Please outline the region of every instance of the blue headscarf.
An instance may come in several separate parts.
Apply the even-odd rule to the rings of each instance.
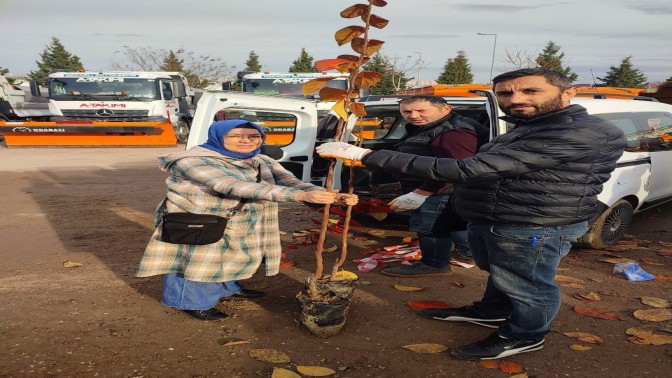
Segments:
[[[253,151],[248,153],[240,153],[227,150],[223,144],[223,137],[233,129],[244,125],[246,126],[250,126],[259,131],[262,137],[262,145],[266,138],[266,137],[262,128],[251,122],[243,120],[227,120],[213,123],[208,130],[208,140],[200,146],[216,152],[217,152],[225,156],[234,158],[243,159],[253,157],[260,153],[260,147]]]

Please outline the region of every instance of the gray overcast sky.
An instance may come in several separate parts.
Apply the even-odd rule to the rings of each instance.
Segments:
[[[264,70],[286,71],[303,47],[317,60],[352,53],[349,46],[337,46],[332,36],[339,28],[358,23],[359,19],[343,19],[339,15],[340,10],[364,0],[120,0],[105,2],[90,0],[0,0],[0,34],[2,38],[0,65],[17,76],[37,69],[35,62],[54,36],[58,38],[69,52],[80,57],[85,67],[92,70],[109,69],[116,52],[126,45],[135,48],[150,47],[154,49],[176,50],[181,47],[196,54],[218,57],[229,65],[242,69],[251,49],[258,54]],[[447,59],[464,50],[471,64],[476,82],[488,83],[495,36],[478,36],[479,32],[497,34],[494,74],[513,68],[502,61],[508,49],[536,56],[550,40],[561,46],[566,62],[579,76],[577,83],[592,83],[591,70],[595,77],[602,77],[612,65],[618,66],[623,58],[631,55],[633,65],[644,73],[651,82],[662,81],[672,76],[672,2],[665,0],[578,0],[570,1],[528,0],[509,1],[431,0],[388,0],[388,5],[373,12],[391,21],[385,29],[372,29],[371,38],[385,40],[382,53],[410,66],[420,57],[423,62],[420,80],[433,80],[440,74]],[[412,70],[407,76],[416,76],[418,71]]]

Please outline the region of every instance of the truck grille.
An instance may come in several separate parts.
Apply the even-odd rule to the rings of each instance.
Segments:
[[[101,121],[148,121],[148,110],[130,110],[112,109],[113,114],[104,116],[97,113],[100,109],[78,109],[62,110],[64,118],[73,119],[85,119]]]

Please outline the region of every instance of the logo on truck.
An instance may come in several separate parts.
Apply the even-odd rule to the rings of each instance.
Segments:
[[[98,116],[105,117],[111,116],[115,114],[112,110],[105,108],[95,111]]]

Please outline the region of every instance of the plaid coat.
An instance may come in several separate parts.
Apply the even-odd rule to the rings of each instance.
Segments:
[[[281,255],[281,248],[278,221],[278,202],[295,201],[299,191],[321,190],[325,189],[301,181],[274,160],[264,155],[258,155],[249,159],[236,159],[227,157],[198,146],[185,151],[159,157],[161,169],[170,173],[167,183],[166,212],[187,212],[225,216],[227,210],[236,206],[242,197],[248,199],[242,210],[229,219],[224,237],[216,243],[205,245],[188,245],[164,243],[160,239],[161,234],[160,221],[164,210],[161,205],[156,209],[155,218],[156,228],[148,244],[136,273],[137,278],[169,273],[182,273],[187,280],[202,282],[220,282],[250,278],[264,261],[266,275],[278,274]],[[258,172],[262,182],[256,182]]]

